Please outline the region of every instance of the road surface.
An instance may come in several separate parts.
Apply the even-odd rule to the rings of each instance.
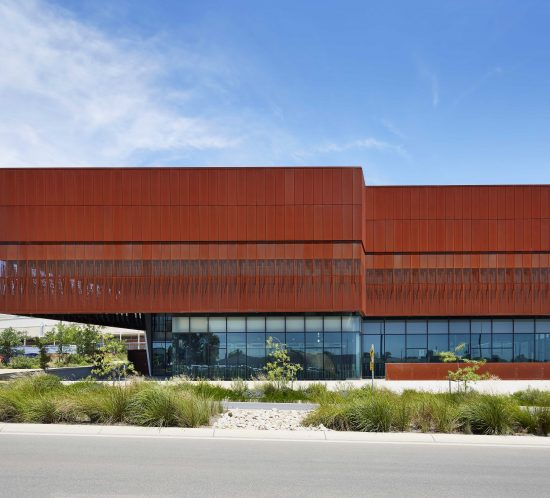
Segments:
[[[349,442],[243,440],[196,438],[185,439],[124,436],[90,436],[23,434],[0,434],[0,496],[5,497],[149,497],[204,496],[275,497],[416,496],[496,497],[509,496],[550,496],[550,447],[466,446],[465,445]]]

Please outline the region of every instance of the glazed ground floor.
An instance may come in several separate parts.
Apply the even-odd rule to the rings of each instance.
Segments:
[[[353,313],[343,314],[305,314],[193,315],[155,314],[146,316],[148,359],[151,374],[160,377],[183,375],[195,378],[222,379],[250,379],[261,375],[271,352],[267,340],[285,345],[292,361],[302,365],[298,377],[304,380],[341,380],[367,378],[371,376],[369,350],[374,346],[375,358],[374,373],[377,378],[385,377],[390,364],[440,364],[439,352],[457,350],[464,358],[485,359],[491,363],[518,364],[533,364],[550,362],[550,317],[471,317],[428,318],[418,317],[392,318],[365,318]]]

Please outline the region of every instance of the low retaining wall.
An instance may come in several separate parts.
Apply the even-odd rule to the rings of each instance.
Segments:
[[[449,371],[454,371],[458,368],[456,363],[386,363],[386,380],[446,380]],[[533,363],[487,363],[479,369],[479,373],[489,373],[503,380],[550,380],[550,362]],[[463,363],[458,366],[464,366]]]

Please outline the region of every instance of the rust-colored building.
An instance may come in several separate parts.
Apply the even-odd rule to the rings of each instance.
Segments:
[[[0,312],[25,315],[45,315],[147,328],[150,370],[156,375],[185,374],[216,377],[248,376],[261,370],[266,355],[265,340],[270,336],[287,344],[295,359],[304,365],[303,378],[351,378],[368,374],[363,355],[375,344],[377,374],[384,375],[385,363],[406,363],[408,377],[417,363],[437,363],[437,353],[464,343],[465,355],[508,364],[527,363],[526,368],[541,368],[540,363],[550,362],[550,185],[369,187],[364,184],[361,167],[313,168],[192,168],[0,169]]]

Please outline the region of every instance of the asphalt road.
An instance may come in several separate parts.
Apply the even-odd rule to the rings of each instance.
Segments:
[[[208,439],[181,439],[124,437],[31,435],[1,434],[0,439],[0,497],[103,497],[112,496],[133,497],[156,496],[161,497],[184,496],[286,497],[403,496],[456,496],[461,498],[476,496],[550,496],[550,448],[407,444],[394,444]]]

